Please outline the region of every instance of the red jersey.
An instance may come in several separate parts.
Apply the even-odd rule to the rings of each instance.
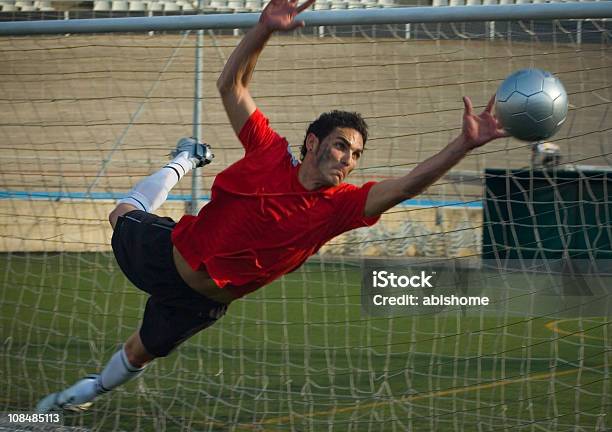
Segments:
[[[292,156],[287,141],[270,128],[267,118],[257,109],[247,121],[238,136],[246,151],[244,157],[217,175],[212,187],[211,199],[196,216],[184,215],[172,232],[172,242],[194,271],[204,267],[210,276],[220,288],[230,289],[236,298],[243,296],[298,268],[306,259],[318,251],[327,241],[348,230],[374,224],[380,216],[364,217],[363,213],[368,192],[375,183],[371,182],[361,187],[347,184],[307,191],[298,180],[299,162]]]

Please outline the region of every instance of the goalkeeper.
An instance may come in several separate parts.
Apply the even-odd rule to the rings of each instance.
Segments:
[[[294,29],[304,25],[294,17],[315,2],[308,0],[298,7],[297,0],[272,0],[263,11],[258,24],[248,32],[231,55],[217,83],[231,125],[245,149],[245,156],[217,176],[212,187],[211,201],[196,216],[184,215],[178,223],[151,213],[163,203],[172,187],[190,170],[209,163],[212,157],[208,146],[186,138],[179,141],[171,162],[136,185],[108,216],[113,229],[112,247],[120,267],[133,284],[150,294],[139,331],[132,334],[99,374],[86,377],[67,389],[47,396],[38,403],[38,411],[87,408],[94,398],[138,376],[153,359],[166,356],[181,343],[223,316],[231,302],[296,269],[330,239],[349,230],[374,224],[382,213],[399,203],[422,192],[462,159],[469,151],[505,134],[492,113],[493,99],[480,115],[474,115],[470,99],[465,96],[462,132],[440,152],[420,164],[404,177],[366,184],[360,188],[343,182],[357,165],[367,139],[367,126],[360,114],[338,111],[323,114],[308,127],[301,151],[301,163],[290,154],[287,141],[270,128],[266,117],[257,109],[248,88],[257,60],[272,33]]]

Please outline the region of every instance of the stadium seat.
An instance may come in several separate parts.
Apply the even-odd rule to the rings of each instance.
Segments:
[[[15,7],[19,9],[20,10],[24,10],[24,8],[34,7],[33,6],[33,1],[25,0],[17,0],[15,3]]]
[[[128,9],[128,2],[125,0],[113,0],[112,3],[112,11],[127,11]]]
[[[181,8],[184,11],[191,11],[195,10],[194,4],[187,0],[179,0],[177,3]]]
[[[93,11],[108,11],[111,9],[111,5],[110,1],[106,0],[96,0],[94,3]]]
[[[496,0],[483,0],[482,4],[485,5],[494,5],[498,4],[498,1]]]
[[[163,3],[165,12],[177,12],[181,10],[181,7],[177,3],[169,1],[167,1]]]
[[[245,9],[246,9],[253,12],[258,12],[262,10],[263,8],[263,2],[260,0],[246,0],[245,5]]]
[[[387,8],[385,7],[395,7],[396,5],[395,1],[393,0],[377,0],[379,7]]]
[[[331,2],[327,1],[317,1],[314,5],[314,10],[327,10],[331,9]]]
[[[163,11],[163,3],[158,1],[149,1],[147,5],[147,10],[153,12],[159,12]]]
[[[14,12],[18,11],[17,7],[15,5],[14,1],[9,1],[8,0],[0,2],[1,11],[4,12]]]
[[[376,1],[377,0],[361,0],[361,2],[365,8],[377,8],[379,7]]]
[[[361,9],[366,7],[364,3],[359,0],[349,0],[348,3],[348,9]]]
[[[475,6],[480,5],[482,4],[481,0],[466,0],[466,5],[471,6]]]
[[[465,5],[465,0],[450,0],[450,6],[461,6]]]
[[[242,12],[246,11],[245,7],[245,3],[244,0],[228,0],[227,7],[231,9],[235,12]]]
[[[37,0],[35,1],[34,2],[34,6],[39,10],[45,10],[49,11],[50,10],[54,10],[51,5],[51,1],[49,0]]]
[[[211,0],[210,7],[214,10],[220,12],[227,13],[231,13],[232,11],[228,6],[228,1],[226,0]]]
[[[144,11],[145,9],[145,4],[143,1],[137,0],[135,1],[130,1],[129,3],[128,10],[131,11]]]

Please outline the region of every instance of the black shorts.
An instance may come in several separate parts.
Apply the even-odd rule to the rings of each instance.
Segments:
[[[119,266],[130,281],[138,288],[150,294],[145,309],[140,332],[141,339],[148,352],[158,357],[165,357],[182,342],[191,336],[216,322],[227,311],[227,305],[209,299],[190,288],[179,275],[173,262],[171,234],[176,223],[170,218],[162,217],[139,210],[133,210],[118,218],[112,238],[112,247]]]

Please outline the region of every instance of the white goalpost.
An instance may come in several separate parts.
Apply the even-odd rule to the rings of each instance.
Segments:
[[[189,340],[169,357],[153,363],[143,376],[97,401],[89,412],[65,415],[65,425],[91,430],[372,431],[608,430],[612,395],[610,381],[612,338],[610,297],[612,251],[611,2],[402,8],[304,12],[305,29],[273,37],[260,58],[251,86],[255,101],[297,157],[308,124],[324,111],[339,109],[361,112],[371,132],[363,158],[349,181],[356,184],[400,176],[441,149],[461,130],[462,96],[469,95],[481,110],[503,79],[518,68],[537,67],[554,73],[565,84],[570,103],[567,121],[552,141],[560,147],[561,161],[553,166],[540,165],[530,145],[510,138],[498,140],[474,152],[425,193],[390,210],[375,227],[352,231],[334,239],[300,269],[232,304],[223,320]],[[138,324],[147,298],[120,273],[110,248],[109,211],[132,185],[164,163],[176,139],[196,132],[214,148],[215,161],[203,169],[195,187],[185,178],[156,213],[179,219],[194,198],[206,204],[214,176],[244,154],[229,125],[214,83],[243,31],[257,21],[257,13],[54,21],[0,22],[0,223],[0,412],[28,412],[41,397],[101,368]],[[463,308],[422,313],[370,314],[362,307],[362,280],[370,263],[455,268],[454,279],[480,286],[495,305],[472,313]],[[545,307],[568,288],[591,289],[591,296],[574,296],[562,314]],[[567,265],[605,268],[594,275],[588,271],[568,272]],[[548,257],[552,266],[542,270],[539,261]],[[202,110],[194,116],[194,94]]]

